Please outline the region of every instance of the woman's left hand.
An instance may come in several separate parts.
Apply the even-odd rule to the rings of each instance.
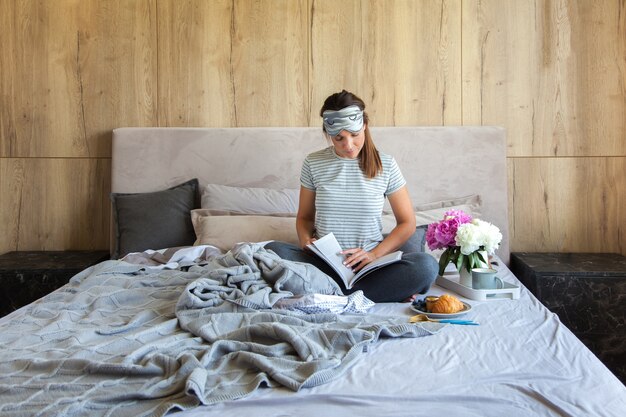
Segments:
[[[344,265],[349,268],[353,269],[354,272],[356,272],[363,268],[363,267],[376,259],[376,256],[372,252],[366,251],[361,248],[354,248],[350,249],[342,250],[341,254],[345,256]]]

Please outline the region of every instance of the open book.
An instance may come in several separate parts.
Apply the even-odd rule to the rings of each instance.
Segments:
[[[345,256],[340,253],[342,249],[333,233],[330,233],[306,246],[316,254],[334,269],[342,279],[347,289],[351,289],[355,283],[370,272],[386,265],[399,261],[402,255],[401,251],[392,252],[373,261],[364,267],[355,274],[351,269],[343,264]]]

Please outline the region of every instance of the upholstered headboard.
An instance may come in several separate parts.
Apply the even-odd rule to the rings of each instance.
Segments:
[[[328,146],[320,128],[121,128],[113,130],[112,171],[112,191],[118,193],[130,193],[162,190],[191,178],[198,178],[201,185],[211,183],[235,186],[279,188],[298,188],[302,161],[308,153]],[[409,193],[415,204],[420,204],[478,194],[482,199],[481,218],[498,226],[503,234],[503,240],[498,255],[508,264],[509,254],[506,148],[505,130],[501,127],[482,126],[478,127],[380,127],[371,129],[375,143],[380,150],[394,156],[408,182]]]

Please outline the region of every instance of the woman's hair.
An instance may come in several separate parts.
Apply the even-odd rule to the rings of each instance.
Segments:
[[[320,116],[323,116],[323,111],[330,110],[336,111],[352,105],[358,106],[363,112],[363,120],[365,124],[365,129],[364,133],[365,137],[364,145],[359,156],[359,166],[367,178],[375,178],[382,170],[382,163],[378,152],[371,137],[369,129],[369,119],[365,109],[365,102],[353,93],[343,90],[341,92],[333,94],[326,99],[320,111]]]

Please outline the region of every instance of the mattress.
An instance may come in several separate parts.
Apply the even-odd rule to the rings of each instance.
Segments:
[[[412,338],[382,338],[368,345],[365,350],[341,375],[321,385],[295,391],[282,387],[262,387],[241,399],[221,401],[216,404],[195,407],[188,403],[187,409],[176,414],[183,416],[292,416],[338,416],[433,415],[437,413],[470,416],[526,416],[531,415],[554,416],[622,416],[626,406],[626,388],[570,331],[522,285],[519,299],[497,299],[478,301],[462,298],[472,309],[462,317],[478,322],[479,326],[445,325],[431,336]],[[39,301],[0,319],[0,333],[12,323],[27,322],[29,315],[36,314],[38,305],[52,306],[60,295],[73,291],[69,284]],[[405,322],[415,313],[408,303],[380,303],[371,308],[368,314],[386,316]],[[47,323],[47,330],[64,334],[60,339],[71,339],[66,333],[73,328],[55,319]],[[499,262],[499,276],[511,284],[521,285],[505,265]],[[151,317],[155,323],[172,321],[174,304],[162,311],[163,318]],[[12,381],[22,383],[17,371],[14,375],[3,375],[0,384],[5,391]],[[0,407],[0,415],[25,415],[16,410],[12,410],[4,405]],[[176,334],[182,345],[188,338],[180,328],[166,337]],[[120,280],[120,288],[113,290],[119,300],[127,299]],[[429,293],[435,295],[450,291],[435,285]],[[71,308],[64,312],[62,302],[59,306],[59,317],[70,314]],[[93,297],[88,287],[83,293],[73,295],[79,297]],[[161,291],[178,292],[182,290],[169,285]],[[38,346],[28,346],[29,355],[36,355]],[[94,307],[86,317],[107,309]],[[42,347],[42,359],[51,353]],[[33,395],[39,401],[45,401],[45,397]],[[121,330],[118,338],[122,339],[127,336]],[[46,383],[55,384],[54,376]],[[83,410],[76,415],[90,415]],[[90,356],[88,348],[82,356]],[[5,352],[0,354],[3,361]]]

